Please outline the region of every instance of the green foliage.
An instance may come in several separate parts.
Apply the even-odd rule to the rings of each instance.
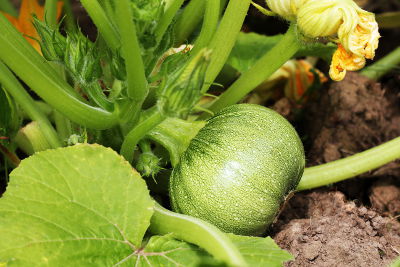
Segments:
[[[250,69],[257,61],[261,57],[268,51],[271,49],[282,39],[283,35],[266,36],[255,33],[245,33],[241,32],[239,35],[235,45],[227,61],[227,63],[242,73]],[[337,46],[331,44],[325,45],[318,43],[314,43],[312,44],[306,44],[296,53],[295,57],[310,56],[315,56],[320,57],[329,62],[332,55]]]
[[[149,226],[154,204],[144,183],[139,174],[121,157],[110,149],[97,145],[80,144],[75,146],[40,152],[23,161],[11,174],[8,189],[0,201],[0,264],[5,263],[9,266],[85,266],[89,265],[104,266],[120,265],[125,266],[224,266],[203,250],[193,245],[174,239],[174,235],[144,237],[146,231]],[[278,248],[270,238],[243,237],[230,234],[229,237],[245,258],[249,265],[269,263],[275,266],[291,258],[288,253]]]
[[[6,262],[10,265],[25,266],[49,265],[54,266],[81,266],[89,264],[110,266],[126,258],[139,248],[146,230],[149,225],[153,205],[144,182],[128,163],[110,149],[92,145],[78,145],[76,146],[42,152],[23,161],[20,166],[12,172],[7,191],[0,200],[0,262]]]

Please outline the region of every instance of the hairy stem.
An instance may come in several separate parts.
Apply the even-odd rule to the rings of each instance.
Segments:
[[[377,80],[384,75],[400,64],[400,47],[399,47],[392,51],[384,57],[365,68],[360,72],[362,75],[368,77],[368,78]]]
[[[209,44],[216,29],[218,24],[220,12],[220,0],[206,0],[205,3],[206,8],[205,9],[205,13],[202,28],[200,34],[197,39],[194,45],[194,49],[192,51],[193,55],[194,54]]]
[[[253,65],[249,70],[245,72],[216,100],[209,109],[213,112],[217,112],[223,108],[238,102],[261,83],[266,80],[288,60],[301,48],[301,44],[298,40],[298,37],[295,30],[295,25],[291,25],[287,32],[279,42]],[[203,119],[210,114],[205,114],[200,118]]]
[[[165,209],[156,203],[154,209],[154,213],[151,219],[150,229],[151,233],[163,235],[170,233],[173,233],[174,237],[197,245],[203,248],[216,258],[223,261],[230,266],[247,266],[241,254],[227,236],[214,226],[197,218],[175,213]]]
[[[57,0],[46,0],[45,3],[45,18],[46,22],[51,28],[55,28],[57,24]]]
[[[131,10],[129,0],[120,0],[115,2],[116,6],[116,13],[118,13],[117,19],[121,40],[122,55],[125,61],[127,77],[127,92],[129,97],[134,101],[140,103],[137,107],[138,109],[134,110],[135,113],[140,111],[141,106],[148,93],[148,88],[143,61],[141,55],[141,51]]]
[[[158,23],[157,28],[155,32],[158,43],[161,39],[171,23],[177,12],[182,5],[184,1],[185,0],[168,0],[166,6],[164,15]]]
[[[119,36],[117,31],[105,12],[97,0],[81,0],[81,3],[88,13],[91,18],[95,24],[98,30],[106,42],[109,47],[113,49],[118,49],[120,45]]]
[[[163,116],[158,110],[138,124],[126,135],[121,148],[120,153],[128,162],[132,162],[133,158],[134,152],[139,141],[151,130],[162,122],[165,118],[164,114]]]
[[[327,185],[351,178],[363,173],[379,167],[392,161],[400,158],[400,136],[390,141],[365,151],[349,157],[306,169],[296,190],[305,190]]]

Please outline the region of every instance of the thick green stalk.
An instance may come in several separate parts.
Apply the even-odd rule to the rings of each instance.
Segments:
[[[251,0],[231,0],[228,5],[224,15],[217,30],[214,35],[208,48],[212,51],[210,62],[206,73],[205,84],[202,89],[202,92],[206,92],[213,82],[223,67],[236,41],[237,36],[240,31],[251,2]]]
[[[118,49],[120,45],[119,35],[117,31],[105,12],[97,0],[81,0],[81,2],[84,7],[95,24],[98,30],[106,42],[109,47],[113,49]],[[120,1],[116,1],[117,3]]]
[[[192,32],[194,31],[201,21],[203,17],[205,6],[205,0],[191,0],[188,5],[184,8],[182,12],[177,19],[174,31],[175,33],[175,45],[180,45],[186,42]]]
[[[45,3],[45,20],[48,25],[52,28],[55,28],[57,24],[57,0],[46,0]]]
[[[241,254],[226,234],[222,233],[221,231],[211,224],[196,218],[181,214],[175,213],[165,209],[156,203],[149,230],[154,234],[164,235],[170,233],[172,233],[175,238],[180,239],[195,244],[204,249],[216,258],[231,266],[238,266],[243,267],[247,265]]]
[[[121,148],[120,153],[128,162],[132,162],[133,158],[134,152],[139,141],[151,130],[158,125],[164,120],[166,116],[162,115],[158,110],[138,124],[126,135]]]
[[[202,49],[208,45],[212,39],[213,34],[214,34],[218,24],[220,13],[220,0],[206,0],[206,5],[204,18],[202,28],[200,34],[197,39],[194,45],[192,52],[194,54]]]
[[[365,151],[343,159],[338,160],[317,166],[306,168],[302,178],[296,190],[305,190],[328,185],[334,183],[350,178],[379,167],[392,161],[400,158],[400,136],[390,141]]]
[[[178,46],[188,41],[189,36],[193,33],[196,28],[200,23],[203,17],[204,12],[205,8],[205,0],[191,0],[183,10],[183,12],[178,16],[177,21],[175,25],[174,31],[175,35],[175,46]],[[225,7],[228,0],[220,0],[220,5],[219,9],[220,11],[220,16]]]
[[[118,115],[116,110],[112,113],[106,111],[89,105],[79,100],[76,96],[71,93],[72,89],[52,67],[35,50],[9,22],[1,13],[0,16],[0,59],[33,90],[44,100],[54,108],[59,111],[72,121],[84,126],[95,129],[106,129],[118,124]]]
[[[63,0],[64,4],[63,9],[64,9],[66,25],[68,30],[71,31],[72,31],[76,30],[75,17],[72,9],[71,0]]]
[[[1,0],[0,3],[0,10],[15,17],[19,16],[18,15],[18,12],[11,2],[10,0]]]
[[[158,23],[157,27],[155,32],[158,43],[161,40],[164,34],[170,25],[173,19],[178,11],[182,5],[184,1],[185,0],[169,0],[165,8],[165,12],[163,16]]]
[[[32,120],[37,122],[43,134],[47,140],[51,147],[56,148],[62,146],[62,144],[56,132],[51,123],[48,119],[37,106],[35,102],[25,90],[19,82],[7,67],[0,61],[0,84],[2,84],[4,88],[23,109],[26,113]]]
[[[391,70],[400,64],[400,47],[399,47],[392,51],[384,57],[365,68],[360,72],[362,75],[368,77],[368,78],[377,80]]]
[[[295,25],[291,25],[287,32],[279,42],[263,56],[247,71],[242,74],[212,105],[209,109],[213,112],[216,112],[227,106],[237,103],[256,87],[266,80],[276,71],[300,49],[301,45],[295,30]],[[202,118],[209,116],[209,114],[205,114]]]
[[[116,7],[117,19],[121,40],[122,55],[125,61],[127,77],[127,92],[129,97],[135,102],[142,103],[148,94],[148,86],[145,74],[145,69],[141,55],[141,51],[131,10],[130,3],[128,0],[120,0],[115,2]],[[141,105],[140,103],[136,112],[140,112]]]

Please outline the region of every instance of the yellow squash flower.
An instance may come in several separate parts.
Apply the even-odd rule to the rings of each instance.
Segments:
[[[33,15],[37,16],[38,20],[44,20],[44,7],[39,4],[37,0],[22,0],[19,12],[19,17],[17,18],[10,15],[6,13],[2,12],[6,17],[15,27],[19,31],[23,34],[25,38],[36,50],[40,52],[40,44],[34,39],[39,39],[39,36],[32,22],[33,20]],[[60,17],[61,13],[63,4],[62,2],[57,2],[57,21]]]
[[[271,10],[288,20],[296,22],[300,31],[307,37],[313,38],[324,37],[328,38],[338,44],[338,48],[333,56],[330,69],[330,77],[336,81],[340,81],[345,77],[346,71],[353,71],[361,69],[365,64],[365,59],[373,59],[377,48],[380,35],[378,31],[378,25],[373,14],[362,9],[352,0],[279,0],[281,1],[266,0]]]

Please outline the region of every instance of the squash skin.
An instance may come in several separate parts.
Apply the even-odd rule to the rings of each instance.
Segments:
[[[180,162],[174,169],[171,176],[169,187],[172,207],[177,212],[189,215],[203,219],[215,225],[224,231],[242,235],[262,235],[273,221],[286,195],[297,186],[303,173],[305,165],[305,159],[303,145],[295,130],[287,120],[274,111],[258,105],[246,104],[238,104],[223,109],[213,117],[206,124],[191,141],[186,151],[182,154]]]

